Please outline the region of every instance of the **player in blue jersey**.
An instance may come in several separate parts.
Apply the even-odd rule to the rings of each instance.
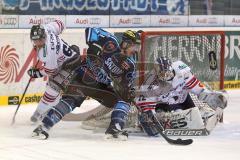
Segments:
[[[139,33],[135,32],[129,30],[124,33],[122,38],[122,42],[119,44],[115,36],[101,29],[97,28],[86,28],[86,41],[89,46],[87,53],[89,61],[87,63],[89,67],[94,73],[98,73],[95,68],[100,68],[104,70],[104,71],[113,83],[113,87],[116,94],[117,94],[118,100],[114,107],[111,117],[111,122],[106,132],[106,138],[114,137],[114,138],[118,137],[120,133],[126,136],[127,132],[123,132],[124,125],[130,108],[130,104],[133,100],[134,96],[133,82],[136,74],[135,71],[136,70],[135,63],[132,57],[135,53],[140,51],[140,38]]]

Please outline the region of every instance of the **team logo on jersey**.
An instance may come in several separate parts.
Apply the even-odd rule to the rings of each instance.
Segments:
[[[123,73],[123,72],[112,60],[112,58],[108,58],[107,61],[106,59],[104,63],[108,66],[108,69],[115,74],[119,74],[118,75]]]
[[[187,65],[185,64],[181,64],[183,65],[179,65],[178,68],[181,70],[187,67]]]

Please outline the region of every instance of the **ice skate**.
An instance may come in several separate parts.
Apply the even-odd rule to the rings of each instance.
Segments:
[[[121,127],[117,124],[113,125],[110,125],[108,129],[106,130],[104,139],[113,139],[117,140],[126,141],[128,138],[128,132],[125,130],[121,130]]]
[[[40,125],[35,129],[33,130],[32,137],[43,140],[48,139],[49,135],[47,131],[49,130],[45,127],[41,125]]]

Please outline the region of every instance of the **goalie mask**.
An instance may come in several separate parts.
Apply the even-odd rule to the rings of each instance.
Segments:
[[[164,57],[159,57],[161,58],[157,58],[157,64],[154,65],[154,68],[157,76],[159,80],[163,81],[167,81],[172,80],[174,76],[173,69],[171,65],[172,65],[172,63],[168,58]]]

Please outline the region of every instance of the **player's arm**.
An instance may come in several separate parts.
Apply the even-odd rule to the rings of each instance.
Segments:
[[[50,31],[54,33],[56,35],[57,35],[61,34],[65,27],[63,22],[60,20],[56,20],[54,21],[49,23],[45,25],[45,28]]]
[[[87,54],[96,55],[101,55],[103,51],[111,52],[115,50],[116,50],[117,47],[119,47],[116,37],[112,34],[100,28],[90,27],[88,28],[86,28],[85,31],[86,43],[89,47],[87,51]]]
[[[90,27],[85,29],[86,44],[88,44],[89,48],[88,47],[87,54],[90,54],[97,55],[101,54],[102,50],[103,50],[103,46],[99,43],[100,37],[100,29],[98,28],[92,28]]]

